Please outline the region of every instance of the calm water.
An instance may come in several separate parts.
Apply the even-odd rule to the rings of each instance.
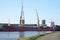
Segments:
[[[19,32],[0,32],[0,40],[17,40],[15,39],[19,38]],[[30,31],[31,32],[26,31],[27,32],[24,32],[25,37],[30,36],[38,34],[37,33],[36,31],[32,31],[34,32]],[[44,32],[40,32],[40,34],[44,34]]]

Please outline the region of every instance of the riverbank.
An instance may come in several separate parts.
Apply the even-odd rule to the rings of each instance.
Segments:
[[[37,38],[36,40],[60,40],[60,32],[54,32],[50,34],[42,37]]]

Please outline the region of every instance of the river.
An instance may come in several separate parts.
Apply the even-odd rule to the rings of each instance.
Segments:
[[[15,39],[19,38],[19,32],[0,32],[0,40],[17,40]],[[37,31],[30,31],[28,32],[27,30],[25,33],[24,31],[24,36],[27,37],[28,36],[32,36],[37,34]],[[40,34],[44,34],[44,32],[40,32]]]

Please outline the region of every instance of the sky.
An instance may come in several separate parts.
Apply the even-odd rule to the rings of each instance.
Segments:
[[[47,23],[47,24],[51,22],[52,21],[56,22],[55,23],[55,24],[60,25],[60,17],[59,19],[60,15],[60,0],[23,0],[23,4],[24,8],[23,7],[24,12],[25,24],[36,24],[37,22],[36,16],[35,9],[37,9],[39,15],[40,23],[41,25],[42,20],[45,19]],[[8,23],[9,18],[10,19],[10,23],[16,24],[19,23],[19,20],[21,12],[21,0],[0,0],[0,23]]]

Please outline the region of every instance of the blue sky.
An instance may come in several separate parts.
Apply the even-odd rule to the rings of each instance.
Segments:
[[[55,25],[56,24],[60,25],[60,17],[59,19],[60,15],[60,0],[23,0],[24,9],[25,23],[29,24],[30,22],[30,24],[33,23],[33,24],[37,22],[36,17],[35,9],[39,10],[38,11],[38,12],[40,19],[39,17],[40,20],[40,24],[42,20],[45,19],[46,19],[47,23],[49,23],[51,21],[55,21]],[[8,23],[8,19],[10,19],[10,22],[13,23],[19,23],[19,19],[21,10],[21,0],[0,0],[0,22],[3,23]]]

